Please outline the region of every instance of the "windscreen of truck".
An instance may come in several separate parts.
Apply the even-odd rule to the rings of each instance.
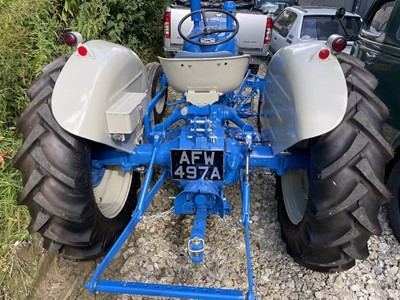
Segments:
[[[270,1],[264,0],[256,0],[256,3],[255,8],[256,8],[260,10],[264,13],[270,13],[277,14],[285,8],[291,6],[298,5],[298,1],[296,0],[268,0]]]
[[[361,25],[361,20],[359,17],[349,16],[345,16],[341,21],[333,16],[305,16],[303,20],[300,37],[305,40],[313,39],[314,40],[327,40],[330,35],[335,34],[339,34],[351,41],[353,41],[357,38],[357,34],[359,29]]]

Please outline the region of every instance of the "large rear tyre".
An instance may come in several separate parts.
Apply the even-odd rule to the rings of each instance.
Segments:
[[[140,179],[136,172],[124,172],[117,166],[102,168],[96,168],[92,166],[91,155],[92,151],[100,151],[102,146],[77,137],[70,134],[61,128],[53,117],[51,109],[51,101],[54,85],[68,57],[64,56],[54,61],[44,68],[42,74],[27,91],[31,104],[23,113],[17,121],[17,127],[23,135],[23,145],[14,158],[14,166],[22,172],[23,182],[23,189],[17,201],[18,205],[27,205],[31,215],[31,221],[28,229],[31,233],[38,232],[44,237],[44,249],[58,251],[64,257],[74,259],[90,259],[103,255],[114,242],[131,218],[131,214],[137,203],[137,191]]]
[[[295,146],[310,153],[310,170],[288,170],[287,174],[277,179],[278,214],[281,225],[283,237],[286,242],[288,253],[300,264],[310,269],[323,272],[330,272],[347,270],[355,264],[355,259],[364,259],[369,255],[367,241],[371,235],[380,235],[381,229],[377,216],[381,205],[389,199],[390,194],[383,183],[385,162],[392,157],[392,150],[381,134],[383,121],[388,117],[388,109],[372,92],[376,85],[376,79],[362,67],[361,61],[341,53],[338,57],[345,75],[348,88],[348,106],[344,119],[336,128],[327,133]]]

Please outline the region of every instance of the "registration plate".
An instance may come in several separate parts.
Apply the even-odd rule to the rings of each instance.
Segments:
[[[224,151],[220,150],[185,150],[171,149],[171,162],[172,178],[176,180],[195,180],[202,179],[214,181],[222,181],[224,174]]]

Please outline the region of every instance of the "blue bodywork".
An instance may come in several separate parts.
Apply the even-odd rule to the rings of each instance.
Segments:
[[[212,46],[201,46],[197,45],[184,41],[182,50],[190,52],[200,54],[208,53],[229,52],[233,55],[239,55],[239,48],[237,40],[235,38],[228,41],[218,45]],[[235,29],[235,24],[230,16],[227,15],[226,18],[211,17],[207,19],[207,27],[215,29],[221,28],[230,29]],[[193,22],[193,28],[188,37],[192,36],[197,35],[203,32],[205,28],[202,19],[202,15],[199,13],[194,13],[191,19]],[[214,33],[207,36],[205,38],[216,40],[224,40],[228,38],[232,33],[227,32],[225,33],[219,33],[221,34]],[[223,6],[223,10],[234,14],[237,10],[233,1],[226,1]],[[201,11],[200,1],[191,1],[191,12]],[[201,39],[200,37],[192,39],[198,43]]]
[[[261,140],[259,133],[244,119],[258,116],[254,105],[257,96],[262,101],[264,88],[264,78],[253,74],[248,71],[239,89],[221,96],[217,103],[200,107],[187,103],[185,97],[168,105],[184,104],[179,107],[174,108],[172,114],[160,124],[152,126],[151,114],[157,102],[165,93],[167,86],[167,79],[164,75],[161,89],[149,104],[144,119],[144,126],[147,143],[138,145],[132,153],[125,153],[109,148],[104,148],[92,154],[93,185],[100,183],[105,165],[120,165],[126,172],[147,165],[147,170],[137,205],[130,222],[112,248],[98,267],[90,282],[85,285],[91,293],[104,292],[197,299],[257,299],[254,290],[253,275],[251,262],[249,225],[250,221],[250,177],[253,167],[265,167],[283,176],[287,168],[308,168],[308,153],[284,153],[274,156],[268,142]],[[233,290],[154,284],[134,283],[100,280],[101,275],[135,228],[166,178],[177,182],[181,189],[174,202],[175,215],[188,214],[196,215],[188,245],[193,264],[200,264],[203,260],[207,215],[216,214],[222,217],[231,213],[231,207],[223,192],[226,185],[240,182],[242,203],[242,217],[241,221],[244,226],[247,257],[249,287],[247,292]],[[205,52],[228,51],[234,55],[238,55],[236,38],[227,43],[212,47],[191,45],[185,42],[184,51],[198,53],[199,57]],[[163,167],[163,173],[151,188],[150,184],[155,164]],[[202,30],[201,14],[193,14],[194,32]],[[191,1],[192,12],[200,9],[200,1]],[[228,0],[223,7],[235,12],[234,3]],[[226,23],[218,26],[233,26],[228,16]],[[172,126],[182,121],[179,126]]]

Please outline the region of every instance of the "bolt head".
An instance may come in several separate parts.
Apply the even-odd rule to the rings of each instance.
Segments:
[[[188,114],[188,108],[187,107],[183,107],[181,110],[181,115],[185,116],[186,115]]]
[[[113,134],[112,136],[112,140],[117,143],[122,142],[126,139],[125,138],[123,134]]]
[[[201,242],[199,238],[198,237],[194,237],[192,241],[193,244],[195,245],[199,245]]]

